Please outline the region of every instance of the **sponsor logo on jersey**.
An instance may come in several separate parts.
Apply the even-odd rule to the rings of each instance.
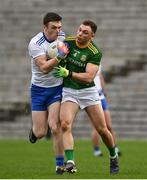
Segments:
[[[86,64],[83,63],[75,60],[71,58],[70,58],[67,60],[75,65],[79,66],[80,67],[86,67]]]

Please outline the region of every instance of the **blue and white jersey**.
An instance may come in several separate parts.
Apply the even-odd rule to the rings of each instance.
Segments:
[[[36,64],[35,62],[35,58],[42,55],[46,55],[48,59],[49,60],[54,57],[55,57],[57,51],[56,46],[59,41],[63,41],[65,38],[65,34],[62,30],[59,34],[58,39],[54,41],[50,42],[48,40],[45,36],[43,32],[38,33],[35,37],[32,38],[29,44],[28,48],[31,59],[32,75],[31,84],[33,84],[40,87],[53,87],[61,85],[63,82],[63,78],[57,78],[53,76],[53,74],[54,70],[46,74],[42,72]],[[52,57],[48,56],[51,54]]]
[[[105,98],[104,93],[103,95],[103,90],[101,84],[100,76],[99,75],[101,71],[101,66],[100,64],[99,69],[94,79],[94,82],[98,91],[99,95],[99,96],[101,100]]]

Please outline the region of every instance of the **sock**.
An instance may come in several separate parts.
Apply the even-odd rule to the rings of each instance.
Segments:
[[[95,152],[96,151],[99,151],[100,150],[98,146],[94,147]]]
[[[117,154],[121,154],[120,150],[116,144],[115,146],[115,150]]]
[[[65,154],[68,162],[68,160],[74,160],[73,151],[74,150],[65,150]]]
[[[57,156],[56,157],[56,167],[61,166],[65,165],[64,164],[64,157],[61,155]]]
[[[109,148],[109,152],[111,157],[115,157],[116,155],[115,147],[111,148]]]

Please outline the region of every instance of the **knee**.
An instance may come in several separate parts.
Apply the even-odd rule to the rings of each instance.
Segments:
[[[69,122],[67,121],[63,121],[62,120],[61,125],[62,132],[66,132],[70,130],[71,128],[71,126]]]
[[[51,123],[53,124],[49,124],[49,126],[53,135],[53,136],[57,136],[60,132],[60,130],[61,128],[59,123],[55,124],[57,123]]]
[[[108,129],[112,134],[113,130],[111,126],[107,126]]]
[[[59,129],[58,128],[54,126],[55,127],[51,127],[51,132],[53,136],[57,136],[59,132]]]
[[[104,127],[99,129],[99,133],[102,137],[106,135],[108,131],[107,127]]]
[[[34,132],[35,136],[39,139],[45,136],[47,132],[47,130],[43,129],[45,130],[41,129],[38,129],[34,130]]]

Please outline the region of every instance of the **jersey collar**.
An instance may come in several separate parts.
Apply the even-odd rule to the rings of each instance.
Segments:
[[[47,38],[45,35],[44,31],[43,34],[43,35],[46,41],[50,43],[54,42],[56,40],[51,40],[51,41],[48,39]]]

